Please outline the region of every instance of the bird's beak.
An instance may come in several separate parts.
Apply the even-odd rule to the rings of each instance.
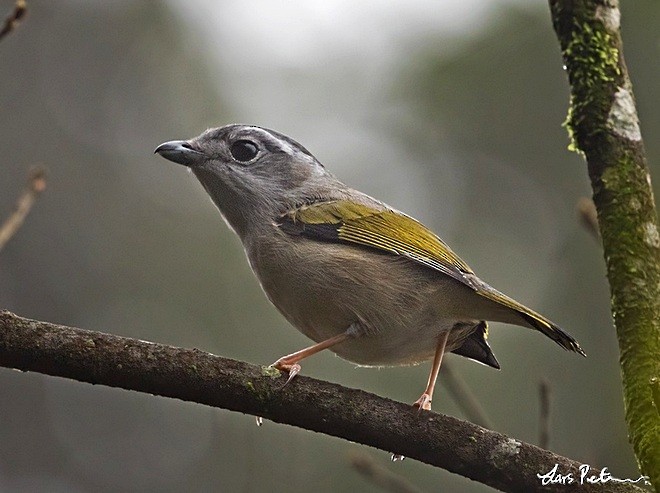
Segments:
[[[190,167],[194,167],[200,164],[206,160],[206,155],[203,153],[194,149],[188,141],[170,141],[162,144],[157,147],[154,152],[169,160],[182,165]]]

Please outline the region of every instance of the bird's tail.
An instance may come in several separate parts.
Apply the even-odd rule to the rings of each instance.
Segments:
[[[576,352],[586,357],[586,354],[574,338],[548,319],[521,304],[509,297],[489,286],[486,288],[484,285],[484,289],[478,289],[478,294],[487,299],[496,303],[500,306],[506,308],[506,310],[498,311],[502,315],[496,318],[490,318],[490,320],[516,324],[525,326],[539,331],[554,341],[563,348],[567,350]]]

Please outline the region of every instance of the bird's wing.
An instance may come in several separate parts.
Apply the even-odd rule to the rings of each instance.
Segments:
[[[480,296],[516,312],[521,321],[500,320],[527,326],[540,331],[564,348],[584,354],[578,343],[569,335],[546,318],[493,288],[478,278],[466,263],[459,257],[436,235],[416,220],[400,212],[379,204],[379,207],[343,200],[316,202],[293,209],[282,216],[279,226],[285,232],[317,240],[361,245],[404,257],[449,276],[471,288]]]
[[[344,200],[333,200],[305,205],[290,211],[283,216],[280,227],[289,234],[299,235],[318,240],[361,245],[405,257],[449,276],[476,290],[478,286],[474,281],[476,277],[468,265],[453,252],[441,239],[416,220],[398,211],[387,208],[377,209],[370,206]]]

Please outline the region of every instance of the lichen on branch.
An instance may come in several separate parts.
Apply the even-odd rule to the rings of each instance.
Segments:
[[[566,123],[571,147],[586,158],[596,207],[610,287],[612,310],[619,346],[626,419],[630,439],[642,472],[650,477],[655,489],[660,492],[660,413],[654,400],[652,382],[660,376],[660,237],[654,197],[631,84],[623,57],[620,29],[620,13],[617,0],[549,0],[553,25],[559,40],[571,90],[570,106]]]

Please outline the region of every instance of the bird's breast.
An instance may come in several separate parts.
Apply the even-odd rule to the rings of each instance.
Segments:
[[[358,335],[331,349],[341,357],[357,364],[375,366],[411,364],[429,359],[433,355],[439,335],[453,327],[457,320],[451,309],[441,310],[443,292],[451,298],[454,281],[397,256],[375,252],[362,247],[290,237],[278,232],[274,235],[268,235],[245,242],[246,252],[251,266],[268,298],[293,326],[314,341],[319,342],[344,332],[352,325],[357,328]]]

